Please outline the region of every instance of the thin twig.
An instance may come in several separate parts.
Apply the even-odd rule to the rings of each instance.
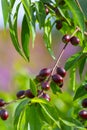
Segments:
[[[58,57],[56,62],[52,70],[51,74],[52,76],[56,68],[57,67],[60,60],[65,50],[68,45],[69,44],[65,44],[61,52],[60,53],[59,57]],[[80,28],[78,27],[76,27],[76,29],[71,36],[71,37],[75,35],[79,30],[80,32]]]

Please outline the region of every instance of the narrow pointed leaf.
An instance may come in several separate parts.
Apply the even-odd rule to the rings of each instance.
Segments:
[[[19,3],[16,8],[16,11],[13,18],[14,21],[11,20],[11,14],[9,17],[9,26],[11,39],[14,46],[16,50],[21,56],[25,58],[23,55],[20,45],[18,40],[17,27],[18,11],[19,11],[20,3]]]
[[[17,128],[21,114],[24,109],[29,101],[29,99],[25,99],[27,100],[24,100],[20,103],[19,104],[16,109],[14,115],[14,126],[15,130],[17,130]]]
[[[84,17],[81,11],[75,1],[76,0],[72,0],[68,1],[70,0],[65,0],[65,1],[69,7],[71,11],[73,14],[75,20],[78,25],[79,23],[79,25],[81,29],[82,33],[84,33],[85,24],[84,23]]]
[[[66,61],[65,65],[65,69],[68,70],[73,66],[80,60],[83,55],[84,54],[78,53],[77,53],[73,55]]]
[[[82,97],[83,96],[87,94],[87,90],[86,92],[84,85],[83,85],[79,86],[79,87],[76,91],[75,96],[74,94],[73,100],[77,100],[77,99]]]
[[[30,88],[32,92],[36,97],[37,95],[37,87],[35,83],[31,78],[30,80]]]
[[[79,4],[80,4],[81,10],[83,13],[87,21],[87,0],[83,1],[84,0],[78,0]]]
[[[1,0],[2,8],[3,15],[4,23],[5,28],[6,27],[7,21],[8,21],[10,8],[7,0]]]
[[[29,29],[27,19],[25,14],[22,22],[22,30],[21,34],[22,46],[24,53],[28,60],[29,60],[29,44],[30,34],[30,30]]]
[[[26,112],[26,123],[29,129],[30,130],[41,130],[41,128],[43,124],[39,116],[38,109],[37,111],[38,107],[39,106],[35,106],[35,104],[32,105],[27,107]],[[38,105],[38,104],[37,103],[37,105]]]

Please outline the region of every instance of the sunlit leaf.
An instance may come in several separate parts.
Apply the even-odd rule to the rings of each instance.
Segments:
[[[19,104],[16,109],[14,115],[14,126],[15,130],[17,130],[17,128],[21,114],[24,109],[29,101],[29,99],[25,99],[27,100],[24,100],[20,103]]]
[[[29,106],[28,106],[26,110],[26,122],[28,126],[28,129],[31,130],[36,130],[34,129],[38,130],[41,130],[41,128],[43,124],[39,116],[39,114],[37,110],[38,108],[39,107],[34,105],[36,104]],[[37,103],[37,105],[38,105],[38,104]]]
[[[32,92],[36,97],[37,95],[37,87],[35,83],[31,78],[30,80],[30,88]]]
[[[7,0],[1,0],[2,8],[3,15],[4,21],[4,25],[6,28],[7,20],[8,22],[10,8]]]
[[[42,108],[43,109],[45,114],[56,124],[58,128],[60,128],[60,124],[59,123],[57,114],[55,108],[51,106],[52,107],[48,106],[44,105],[45,104],[40,104]],[[53,112],[54,109],[55,112]]]

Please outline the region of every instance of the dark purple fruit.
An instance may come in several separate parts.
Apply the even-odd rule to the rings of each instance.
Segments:
[[[7,110],[3,109],[1,110],[0,111],[0,116],[2,120],[7,120],[8,116],[9,116]]]
[[[45,77],[38,75],[37,74],[36,79],[38,82],[41,82],[45,80]]]
[[[51,73],[51,69],[47,68],[43,68],[39,73],[39,75],[45,77],[50,75]]]
[[[81,110],[79,113],[79,117],[81,117],[83,119],[87,119],[87,110]]]
[[[83,99],[85,100],[82,100],[82,105],[85,109],[87,106],[87,98]]]
[[[70,40],[70,36],[66,34],[66,36],[65,34],[62,38],[62,40],[64,43],[68,43]]]
[[[34,96],[31,91],[30,89],[29,89],[25,91],[25,96],[29,98],[34,98]]]
[[[63,78],[58,74],[54,74],[52,77],[52,79],[55,83],[59,85],[63,83]]]
[[[44,83],[43,81],[41,85],[43,90],[49,90],[50,88],[50,86],[48,82],[46,80]]]
[[[71,44],[77,46],[78,45],[80,41],[79,38],[78,38],[75,36],[71,37],[70,40]]]
[[[61,29],[63,25],[62,26],[62,21],[61,20],[57,20],[56,23],[56,29],[59,30]]]
[[[48,101],[50,101],[50,96],[48,94],[44,93],[41,95],[41,98],[43,98],[47,100]]]
[[[57,70],[57,74],[61,75],[59,76],[65,77],[66,73],[65,69],[61,67],[57,67],[56,72]]]
[[[21,91],[18,91],[16,95],[18,99],[24,98],[25,96],[25,91],[23,90],[19,90]]]
[[[0,107],[3,107],[4,106],[6,102],[2,99],[0,99]]]

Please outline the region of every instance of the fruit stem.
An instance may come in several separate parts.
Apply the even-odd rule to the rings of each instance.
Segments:
[[[60,53],[59,57],[58,57],[56,62],[52,70],[51,74],[52,76],[56,68],[57,67],[60,60],[65,50],[68,45],[69,44],[65,44],[61,52]],[[80,28],[78,27],[76,27],[76,29],[71,36],[71,37],[75,35],[79,30],[80,32]]]
[[[72,38],[79,30],[80,32],[80,28],[77,26],[75,30],[71,36]]]
[[[56,68],[57,67],[60,60],[64,52],[66,47],[67,47],[68,44],[65,44],[61,52],[60,53],[59,57],[58,57],[56,62],[52,70],[51,74],[52,76]]]
[[[0,109],[4,108],[13,103],[17,102],[19,99],[16,99],[5,103],[5,106],[0,107]]]

